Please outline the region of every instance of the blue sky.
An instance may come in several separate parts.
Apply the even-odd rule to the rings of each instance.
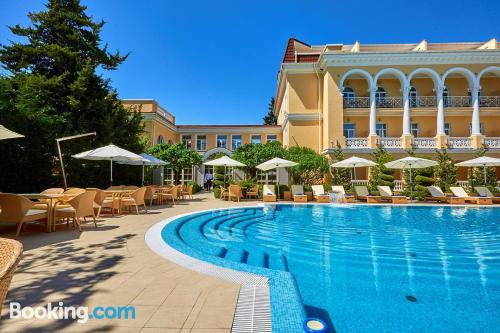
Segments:
[[[292,36],[311,44],[338,43],[382,43],[419,42],[422,38],[432,42],[461,41],[485,41],[493,37],[500,38],[500,0],[474,1],[429,0],[417,1],[288,1],[181,1],[159,0],[83,0],[90,14],[107,22],[102,35],[103,40],[109,43],[110,49],[131,53],[126,62],[116,71],[106,73],[122,98],[153,98],[177,116],[177,124],[248,124],[261,123],[271,96],[275,94],[277,75],[287,39]],[[0,0],[0,44],[13,37],[5,26],[18,23],[27,24],[26,12],[42,10],[44,1],[38,0],[20,1]]]

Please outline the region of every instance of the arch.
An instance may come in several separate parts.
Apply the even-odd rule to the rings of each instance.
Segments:
[[[397,69],[393,68],[385,68],[380,71],[375,75],[374,80],[374,84],[376,85],[378,81],[379,78],[383,75],[387,75],[387,74],[395,76],[400,81],[402,89],[406,84],[407,80],[407,79],[405,74],[401,71]]]
[[[164,143],[164,139],[162,135],[159,135],[157,138],[157,144],[162,144]]]
[[[225,148],[222,148],[218,147],[209,150],[204,153],[202,157],[203,159],[203,161],[207,161],[211,156],[215,154],[222,153],[228,156],[230,156],[232,155],[231,151]]]
[[[434,84],[434,88],[436,88],[442,85],[442,81],[438,73],[434,70],[430,68],[418,68],[411,72],[408,76],[408,83],[410,84],[414,76],[418,74],[424,74],[428,76],[433,80]]]
[[[480,81],[483,74],[488,73],[488,72],[493,73],[498,76],[500,76],[500,67],[498,66],[492,66],[485,68],[480,71],[477,77],[477,83],[478,87],[480,85]]]
[[[444,86],[445,82],[445,81],[448,75],[451,74],[455,73],[460,74],[466,78],[468,82],[469,88],[470,89],[472,90],[476,81],[476,77],[472,71],[466,68],[462,67],[454,67],[449,69],[444,73],[442,77],[442,82]]]
[[[365,70],[361,69],[352,69],[348,71],[347,71],[342,77],[339,84],[339,86],[342,91],[345,80],[350,76],[356,74],[358,74],[364,77],[368,82],[369,89],[370,88],[374,86],[374,84],[373,79],[370,73]]]

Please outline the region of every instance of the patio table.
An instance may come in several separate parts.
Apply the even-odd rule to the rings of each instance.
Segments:
[[[68,195],[62,194],[53,194],[33,193],[24,193],[19,195],[32,200],[47,200],[49,204],[49,209],[47,213],[47,232],[51,232],[54,224],[55,226],[54,220],[55,218],[54,209],[56,202],[64,200],[68,198]]]
[[[115,208],[119,209],[118,210],[118,214],[122,213],[121,212],[121,200],[124,195],[129,194],[135,191],[136,190],[123,190],[117,189],[115,190],[104,190],[104,191],[106,194],[111,196],[113,200],[113,211]],[[117,207],[116,207],[115,206],[115,202],[117,202]]]

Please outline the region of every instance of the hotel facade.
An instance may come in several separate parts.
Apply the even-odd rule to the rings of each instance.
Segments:
[[[367,157],[378,145],[382,145],[396,157],[405,156],[408,149],[431,156],[440,148],[447,148],[455,160],[471,159],[480,147],[488,148],[488,155],[500,157],[500,45],[495,38],[487,42],[469,43],[430,43],[424,40],[416,44],[361,44],[357,42],[351,45],[338,44],[310,45],[292,38],[288,40],[278,76],[275,111],[278,118],[278,126],[245,125],[237,126],[176,126],[175,117],[153,101],[125,100],[126,105],[141,108],[152,144],[167,141],[185,143],[187,147],[200,152],[205,159],[217,152],[231,153],[238,145],[251,142],[281,141],[284,146],[306,146],[324,154],[328,154],[339,145],[347,156],[355,155]],[[465,170],[461,170],[459,178],[466,178]],[[361,169],[360,179],[366,176]]]

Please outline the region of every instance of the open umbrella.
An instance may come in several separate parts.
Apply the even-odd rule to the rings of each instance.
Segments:
[[[355,171],[356,167],[368,167],[375,166],[378,164],[374,162],[363,158],[355,157],[357,156],[353,156],[351,157],[337,162],[332,164],[331,167],[338,168],[353,168],[353,177],[355,181],[356,177]]]
[[[389,162],[384,164],[387,168],[407,170],[408,168],[410,171],[410,201],[412,198],[412,169],[425,168],[438,165],[436,161],[420,158],[410,156],[404,158]]]
[[[486,186],[487,180],[487,173],[486,168],[489,167],[500,166],[500,159],[498,158],[484,156],[473,159],[461,162],[455,164],[456,166],[475,167],[483,167],[484,173],[484,180]]]
[[[226,168],[227,167],[242,167],[246,166],[246,165],[227,156],[222,156],[222,157],[203,163],[204,165],[215,166],[224,166],[224,186],[225,188]]]
[[[78,159],[95,160],[110,160],[110,178],[111,184],[113,181],[113,161],[117,162],[132,161],[142,161],[143,158],[141,156],[116,146],[110,143],[110,145],[87,151],[77,154],[73,155],[73,157]]]
[[[298,165],[298,163],[291,161],[279,158],[274,158],[270,160],[269,160],[258,165],[255,167],[257,168],[264,171],[268,171],[273,169],[277,169],[281,167],[285,168],[288,167],[292,167]],[[276,173],[278,187],[277,196],[279,199],[279,176],[278,169]]]
[[[163,166],[168,164],[168,163],[153,156],[145,153],[142,153],[138,156],[142,156],[142,160],[119,161],[118,163],[120,164],[135,165],[142,165],[142,183],[144,186],[144,170],[145,166]]]
[[[8,129],[2,125],[0,125],[0,140],[11,139],[16,138],[20,138],[25,136]]]

